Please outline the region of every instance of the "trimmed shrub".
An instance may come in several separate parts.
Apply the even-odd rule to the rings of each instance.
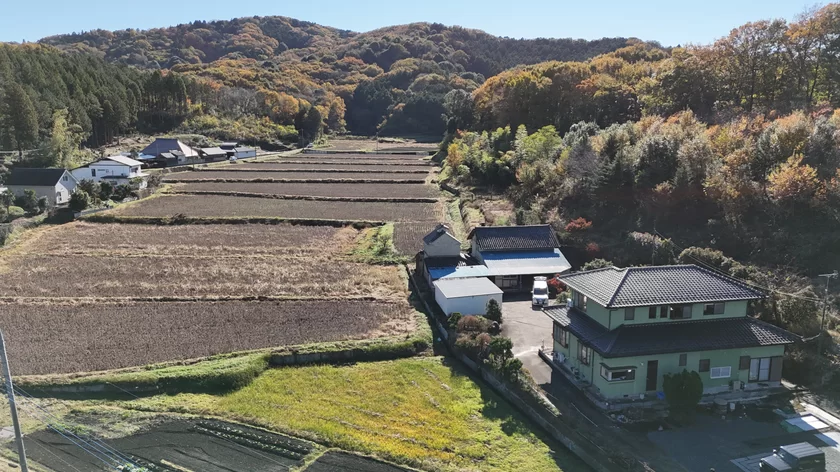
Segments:
[[[71,196],[68,207],[75,212],[80,212],[84,210],[89,207],[90,201],[90,197],[87,192],[78,188]]]
[[[603,268],[610,267],[614,265],[611,261],[608,261],[604,259],[593,259],[582,266],[581,269],[582,271],[598,269]]]
[[[491,325],[491,321],[484,317],[480,316],[463,316],[457,323],[457,332],[487,332]]]
[[[25,211],[22,207],[16,206],[10,206],[8,209],[8,216],[10,220],[12,219],[21,217],[25,215]]]
[[[486,307],[486,311],[485,318],[491,321],[494,321],[501,324],[503,321],[503,316],[501,308],[498,303],[495,299],[491,299],[488,303]]]
[[[664,377],[663,389],[666,400],[669,406],[672,418],[679,422],[690,422],[692,421],[703,392],[703,382],[699,375],[696,371],[689,371],[684,369],[682,372],[675,374],[666,374]]]
[[[448,324],[449,328],[453,330],[457,330],[458,328],[459,321],[463,318],[462,314],[458,312],[453,312],[450,316],[448,320]]]

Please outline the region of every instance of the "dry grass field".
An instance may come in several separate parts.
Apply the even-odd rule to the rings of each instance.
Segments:
[[[199,181],[203,180],[214,181],[222,180],[231,181],[246,181],[251,180],[274,181],[291,181],[346,180],[351,181],[355,180],[374,181],[416,181],[420,183],[425,179],[426,174],[382,172],[327,172],[307,171],[303,172],[263,171],[233,171],[220,170],[216,171],[201,171],[172,173],[164,175],[163,182]]]
[[[76,223],[48,229],[26,240],[13,250],[0,254],[0,297],[136,298],[141,297],[305,297],[309,298],[370,297],[392,301],[406,299],[405,284],[397,267],[367,265],[347,261],[345,255],[358,233],[354,229],[279,225],[193,225],[162,227],[139,225],[96,225]],[[283,241],[284,233],[289,235],[289,242]],[[265,245],[256,249],[262,237]]]
[[[0,322],[7,340],[12,370],[18,375],[87,372],[209,356],[216,354],[288,345],[401,335],[412,332],[416,325],[413,310],[407,303],[387,303],[363,301],[311,301],[215,302],[136,302],[118,303],[58,302],[34,304],[0,303]]]
[[[303,200],[288,200],[252,197],[215,195],[169,195],[145,200],[113,210],[111,214],[121,216],[163,218],[183,215],[187,217],[272,218],[308,219],[350,221],[372,221],[376,222],[397,221],[439,221],[443,213],[441,205],[434,203],[373,202],[348,202],[344,201],[326,202]]]
[[[434,188],[428,185],[420,184],[409,184],[355,183],[346,184],[336,183],[332,184],[310,183],[281,183],[235,182],[227,183],[219,182],[194,182],[190,183],[175,184],[171,190],[179,193],[222,192],[233,192],[265,195],[358,198],[433,198],[437,196]]]

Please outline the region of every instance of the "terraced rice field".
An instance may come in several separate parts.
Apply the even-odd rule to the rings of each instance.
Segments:
[[[121,216],[163,218],[183,215],[187,217],[210,218],[226,217],[231,218],[275,218],[386,222],[391,221],[438,221],[442,216],[442,207],[436,203],[370,202],[350,202],[344,201],[328,202],[217,195],[168,195],[162,197],[144,200],[115,210],[112,214]]]
[[[430,172],[434,167],[423,165],[412,166],[401,163],[397,165],[384,164],[379,161],[375,164],[335,163],[330,163],[318,162],[314,163],[286,162],[281,161],[274,163],[252,163],[231,165],[217,168],[227,171],[304,171],[346,171],[400,173],[418,173],[422,174]]]
[[[374,266],[346,261],[345,255],[358,232],[350,228],[301,227],[285,225],[184,225],[168,227],[137,225],[106,225],[72,224],[49,229],[44,235],[22,243],[20,248],[0,255],[0,297],[136,298],[141,297],[305,297],[320,298],[343,297],[372,297],[391,301],[405,299],[405,283],[397,267]],[[301,230],[309,230],[312,234],[308,240]],[[289,242],[282,241],[285,233],[289,235]],[[264,246],[259,246],[259,238],[264,238]]]
[[[325,172],[307,171],[303,172],[263,171],[220,171],[199,171],[172,173],[164,176],[163,181],[168,182],[197,181],[205,180],[210,181],[246,181],[251,180],[274,181],[301,181],[340,180],[389,181],[415,181],[415,183],[422,183],[427,174],[420,174],[385,172]]]
[[[329,165],[356,166],[379,166],[383,165],[394,166],[419,167],[423,167],[427,168],[436,166],[432,161],[415,161],[371,159],[333,159],[327,158],[317,159],[313,158],[309,159],[305,159],[298,156],[288,158],[284,158],[272,161],[267,160],[247,163],[248,165],[271,164],[277,163],[288,164],[306,164]]]
[[[171,190],[178,193],[223,192],[286,196],[300,196],[346,198],[435,198],[437,193],[432,186],[422,184],[352,183],[348,184],[340,183],[323,184],[319,183],[270,183],[248,182],[194,182],[178,184]]]
[[[341,159],[365,159],[385,161],[406,161],[427,159],[429,155],[411,154],[404,154],[350,153],[329,153],[305,152],[293,156],[296,158],[318,158]]]
[[[19,375],[98,371],[277,346],[400,335],[412,332],[416,326],[413,310],[407,303],[388,303],[346,300],[338,301],[267,301],[255,302],[235,301],[213,302],[90,302],[10,303],[0,304],[0,322],[7,340],[12,370]]]
[[[422,238],[436,227],[437,222],[399,222],[394,224],[394,232],[393,237],[394,245],[398,252],[405,255],[414,255],[423,249],[423,243]]]

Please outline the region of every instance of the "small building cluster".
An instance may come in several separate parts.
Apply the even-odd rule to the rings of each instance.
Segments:
[[[256,149],[250,147],[242,146],[235,142],[226,142],[216,147],[211,147],[195,149],[174,138],[157,138],[154,142],[139,152],[138,160],[142,161],[145,167],[170,167],[182,165],[188,165],[222,161],[234,158],[236,159],[256,157]]]
[[[434,286],[438,303],[447,315],[455,311],[465,314],[485,314],[486,297],[509,293],[531,292],[535,275],[553,277],[570,269],[570,265],[560,250],[559,243],[552,228],[548,225],[477,227],[469,233],[470,250],[465,253],[461,251],[462,244],[446,225],[439,225],[423,238],[423,250],[418,256],[417,262],[430,286]],[[461,299],[458,303],[459,310],[444,308],[454,306],[450,299],[458,286],[469,287],[472,294],[480,287],[483,294]]]

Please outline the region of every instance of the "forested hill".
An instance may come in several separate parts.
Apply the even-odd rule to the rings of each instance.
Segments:
[[[569,39],[516,39],[494,36],[479,30],[425,23],[417,23],[388,27],[365,33],[356,33],[280,16],[232,19],[228,21],[196,21],[192,23],[143,31],[132,29],[117,31],[98,30],[48,37],[39,41],[66,50],[94,53],[106,59],[143,67],[170,68],[178,64],[205,64],[221,59],[302,59],[358,57],[368,64],[376,64],[387,71],[390,65],[400,59],[415,58],[460,64],[468,71],[490,76],[520,64],[531,64],[551,60],[583,60],[626,46],[628,38],[606,38],[592,41]]]
[[[152,69],[168,69],[200,80],[214,91],[213,95],[202,97],[203,108],[215,110],[215,115],[237,120],[244,116],[268,116],[276,125],[300,127],[303,115],[312,105],[317,109],[311,120],[322,119],[326,132],[348,131],[364,135],[423,135],[440,136],[444,130],[444,96],[452,90],[474,91],[490,76],[514,66],[533,64],[548,60],[569,61],[584,60],[640,42],[632,39],[615,38],[592,41],[565,39],[520,40],[496,37],[480,31],[438,24],[420,23],[389,27],[365,33],[345,31],[284,17],[253,17],[224,21],[202,22],[148,30],[96,31],[45,38],[41,42],[66,51],[94,54],[106,60]],[[206,119],[188,126],[188,130],[207,134],[221,126],[217,119]]]

